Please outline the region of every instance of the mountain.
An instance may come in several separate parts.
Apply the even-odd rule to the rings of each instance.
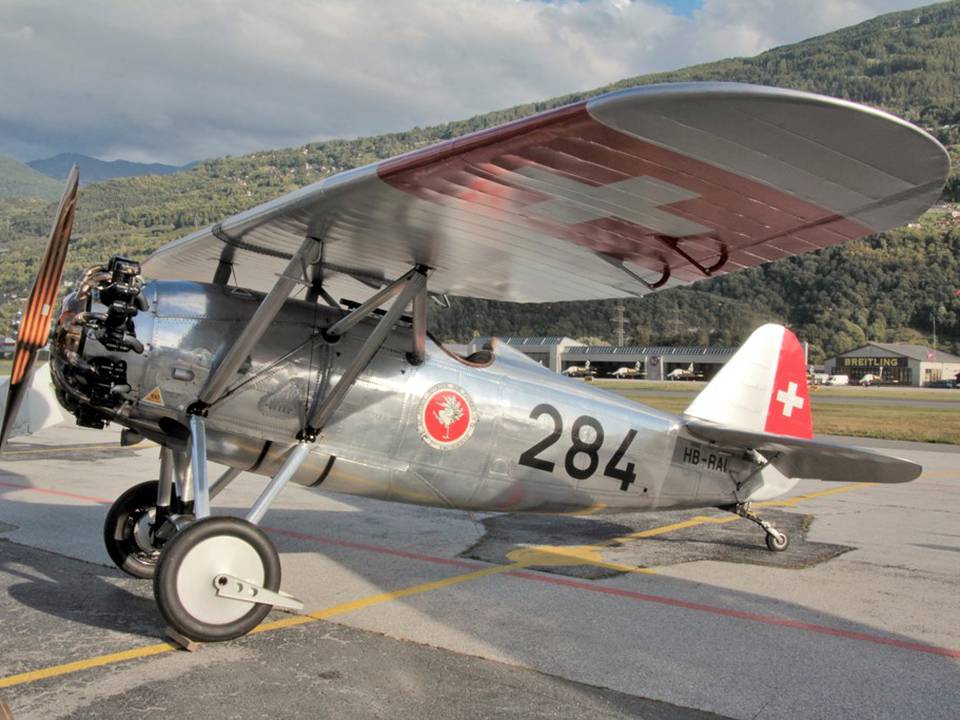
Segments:
[[[44,175],[12,158],[0,156],[0,198],[35,197],[53,199],[58,197],[62,192],[62,184]]]
[[[27,163],[30,167],[48,177],[63,181],[74,164],[78,164],[80,168],[81,185],[110,179],[148,175],[163,175],[177,172],[192,167],[193,163],[185,166],[176,166],[158,163],[141,163],[123,160],[105,161],[85,155],[72,153],[62,153],[53,157],[31,161]]]
[[[922,125],[950,147],[956,169],[960,162],[960,0],[879,17],[849,28],[747,58],[736,58],[670,72],[631,78],[606,87],[425,128],[351,140],[338,140],[201,162],[187,172],[109,180],[83,188],[65,278],[118,252],[140,259],[168,241],[331,174],[606,91],[632,85],[690,80],[730,80],[809,90],[879,106]],[[960,236],[960,205],[946,204],[912,226],[755,269],[624,302],[631,343],[738,344],[763,320],[785,322],[809,342],[814,360],[857,346],[864,340],[918,342],[930,337],[935,314],[940,346],[957,353],[960,346]],[[476,334],[555,334],[610,337],[615,302],[513,305],[454,298],[451,309],[431,308],[431,328],[442,339],[465,340]],[[24,294],[53,216],[50,203],[0,201],[0,327],[17,311],[10,297]],[[960,202],[960,180],[955,171],[943,195],[946,203]]]

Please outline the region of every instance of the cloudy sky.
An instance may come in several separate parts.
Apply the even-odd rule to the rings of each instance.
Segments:
[[[196,159],[297,145],[315,140],[373,134],[445,121],[600,85],[626,77],[738,55],[748,55],[855,23],[885,12],[929,4],[929,0],[288,0],[272,3],[259,0],[85,0],[0,0],[0,153],[26,161],[70,150],[104,158],[181,163]]]

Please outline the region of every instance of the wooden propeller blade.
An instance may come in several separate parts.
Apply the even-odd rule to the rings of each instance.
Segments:
[[[29,386],[37,353],[48,341],[54,306],[59,290],[74,218],[77,198],[79,170],[76,164],[70,171],[58,211],[34,285],[23,312],[16,345],[0,433],[0,452],[3,449]]]

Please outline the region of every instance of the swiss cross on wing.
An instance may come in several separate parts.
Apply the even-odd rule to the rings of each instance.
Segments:
[[[680,271],[677,279],[698,279],[723,265],[726,260],[726,244],[719,241],[716,229],[693,220],[686,203],[702,200],[701,194],[661,178],[643,174],[603,184],[590,184],[541,165],[529,164],[514,168],[504,180],[515,188],[527,191],[527,202],[517,209],[531,225],[543,232],[589,248],[614,260],[630,262],[639,268],[656,272],[647,281],[666,280],[665,267]],[[683,268],[685,260],[696,266]],[[531,193],[536,199],[529,201]]]
[[[662,208],[673,203],[699,198],[698,194],[662,180],[646,176],[635,177],[603,185],[595,186],[580,182],[538,166],[528,165],[517,170],[514,182],[532,190],[551,196],[549,200],[533,203],[525,207],[525,213],[542,217],[563,225],[574,225],[607,218],[615,218],[646,228],[654,233],[670,237],[685,237],[710,233],[712,229]]]

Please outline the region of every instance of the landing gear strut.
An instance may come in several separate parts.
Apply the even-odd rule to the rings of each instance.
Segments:
[[[165,448],[161,474],[167,485],[156,490],[166,498],[176,473],[182,494],[192,502],[190,523],[178,528],[152,561],[155,565],[154,594],[160,613],[173,631],[189,640],[222,641],[245,635],[258,625],[273,607],[297,611],[303,609],[303,603],[280,590],[280,563],[276,548],[257,525],[278,494],[311,454],[310,450],[352,386],[381,347],[411,301],[414,306],[414,346],[411,362],[422,362],[426,338],[426,284],[429,267],[416,266],[325,330],[322,335],[331,342],[374,312],[390,298],[397,297],[365,339],[331,390],[313,398],[308,417],[283,462],[244,519],[210,516],[210,500],[221,487],[239,473],[231,469],[212,487],[207,480],[206,418],[249,353],[275,317],[299,279],[298,272],[318,255],[318,242],[309,236],[240,334],[209,375],[196,400],[186,408],[190,429],[189,443],[182,455]],[[181,473],[174,472],[175,458],[180,458]],[[186,482],[188,461],[190,482]]]
[[[766,532],[766,544],[769,551],[776,552],[780,552],[786,550],[789,545],[789,537],[785,534],[775,528],[770,522],[763,519],[753,511],[750,501],[720,508],[728,511],[745,518],[760,526]]]

